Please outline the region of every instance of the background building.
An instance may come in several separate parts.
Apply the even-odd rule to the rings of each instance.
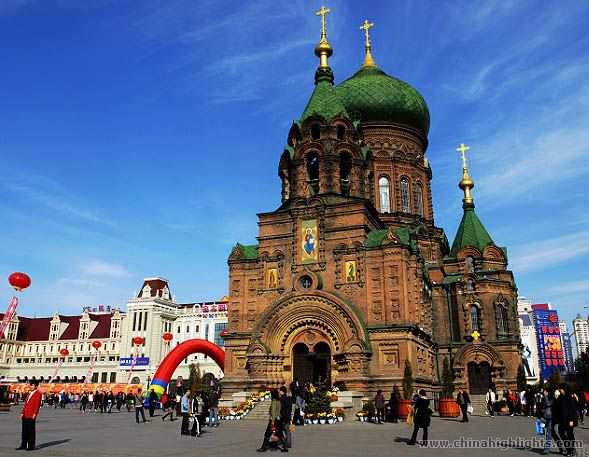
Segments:
[[[568,331],[567,326],[565,321],[559,321],[560,334],[561,338],[561,343],[564,354],[565,360],[565,373],[575,373],[574,363],[575,361],[573,353],[573,347],[571,335]]]
[[[579,313],[573,321],[573,327],[576,347],[577,355],[578,356],[583,352],[587,352],[589,345],[589,317],[583,318]]]

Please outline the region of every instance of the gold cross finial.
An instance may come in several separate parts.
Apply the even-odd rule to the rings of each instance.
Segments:
[[[369,29],[373,27],[374,27],[374,23],[371,23],[367,20],[365,20],[363,24],[360,28],[360,30],[363,30],[365,34],[365,46],[370,47],[371,43],[369,33]]]
[[[464,194],[463,204],[467,205],[463,207],[473,207],[474,205],[472,196],[471,191],[474,186],[474,182],[469,175],[467,161],[466,157],[466,153],[471,148],[463,143],[455,150],[461,154],[463,166],[463,175],[462,179],[459,183],[459,187],[463,190]]]
[[[315,13],[317,16],[321,16],[321,41],[326,40],[326,15],[332,11],[330,9],[325,7],[326,6],[321,6],[320,10]]]
[[[455,150],[458,152],[460,152],[463,164],[463,169],[467,169],[466,152],[471,148],[462,143],[461,143],[459,147]]]
[[[480,338],[481,334],[476,330],[472,332],[471,335],[474,341],[477,342]]]
[[[372,23],[367,20],[365,20],[360,28],[360,30],[364,31],[365,39],[365,54],[364,67],[375,67],[376,65],[372,56],[371,51],[371,43],[369,31],[373,26],[374,28],[374,23]]]

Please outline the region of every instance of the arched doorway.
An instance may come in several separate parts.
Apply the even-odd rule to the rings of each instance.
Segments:
[[[293,379],[298,379],[301,383],[310,382],[314,383],[323,382],[331,383],[331,351],[329,345],[324,342],[319,342],[310,349],[305,343],[298,343],[293,346],[292,354],[293,360]]]
[[[479,363],[473,362],[469,362],[467,366],[468,372],[468,378],[469,390],[471,394],[485,394],[491,386],[491,371],[489,363],[485,361]]]

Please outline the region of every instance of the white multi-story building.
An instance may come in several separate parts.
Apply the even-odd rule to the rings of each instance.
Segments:
[[[130,300],[127,306],[127,316],[123,323],[123,338],[121,346],[121,382],[125,382],[128,378],[146,384],[153,376],[161,361],[171,349],[186,340],[196,338],[205,339],[223,347],[223,340],[220,335],[227,326],[227,299],[214,302],[176,304],[170,292],[168,281],[162,278],[145,278],[143,285],[136,298]],[[202,354],[195,354],[186,358],[177,369],[172,377],[174,379],[180,376],[185,379],[189,376],[189,364],[197,363],[202,373],[212,373],[218,378],[222,376],[222,372],[215,362]],[[129,364],[137,348],[132,344],[135,337],[144,338],[144,343],[139,349],[139,358],[131,374]],[[174,337],[168,345],[163,339],[164,333],[171,333]]]
[[[588,351],[589,347],[589,317],[585,318],[583,318],[579,313],[573,321],[574,337],[575,335],[576,347],[578,357],[582,352]]]
[[[30,318],[14,315],[6,331],[5,336],[0,342],[0,376],[15,381],[32,380],[47,381],[52,377],[61,357],[60,351],[66,348],[70,353],[64,359],[54,381],[84,381],[91,358],[95,356],[96,360],[93,376],[93,382],[115,382],[118,373],[122,322],[124,315],[118,310],[93,313],[87,307],[81,315],[71,316],[55,314],[51,317],[39,318]],[[91,344],[95,341],[100,341],[101,347],[97,352]]]
[[[178,344],[192,338],[206,339],[220,346],[224,345],[220,334],[227,325],[227,300],[223,299],[217,302],[177,304],[172,297],[167,280],[160,278],[147,278],[135,298],[129,300],[126,314],[120,311],[93,312],[86,308],[82,314],[77,316],[67,316],[56,314],[52,317],[30,318],[15,315],[9,325],[4,339],[0,340],[0,377],[12,381],[22,381],[34,379],[45,382],[52,376],[60,358],[60,350],[68,349],[69,355],[64,358],[56,382],[82,382],[86,376],[91,357],[96,354],[96,362],[91,381],[103,383],[149,382],[164,357]],[[202,373],[212,373],[218,378],[222,376],[222,372],[215,362],[202,354],[193,354],[186,358],[175,371],[172,379],[189,376],[189,364],[197,363]],[[132,344],[133,338],[138,336],[144,338],[144,344],[138,348]],[[171,333],[174,337],[169,344],[163,340],[164,333]],[[98,352],[91,345],[96,339],[102,343]],[[138,355],[135,365],[131,367],[134,355]]]
[[[537,338],[532,310],[532,302],[524,297],[518,297],[518,315],[520,327],[520,336],[523,347],[522,352],[524,365],[524,369],[526,373],[526,378],[530,384],[537,382],[540,374],[539,357],[537,345]]]

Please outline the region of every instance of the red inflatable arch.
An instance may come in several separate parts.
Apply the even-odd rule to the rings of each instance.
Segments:
[[[164,359],[160,364],[155,374],[150,386],[160,397],[165,391],[172,375],[180,363],[189,355],[195,353],[203,353],[212,358],[219,366],[224,371],[224,361],[225,353],[222,348],[206,340],[200,339],[190,339],[176,346]]]

